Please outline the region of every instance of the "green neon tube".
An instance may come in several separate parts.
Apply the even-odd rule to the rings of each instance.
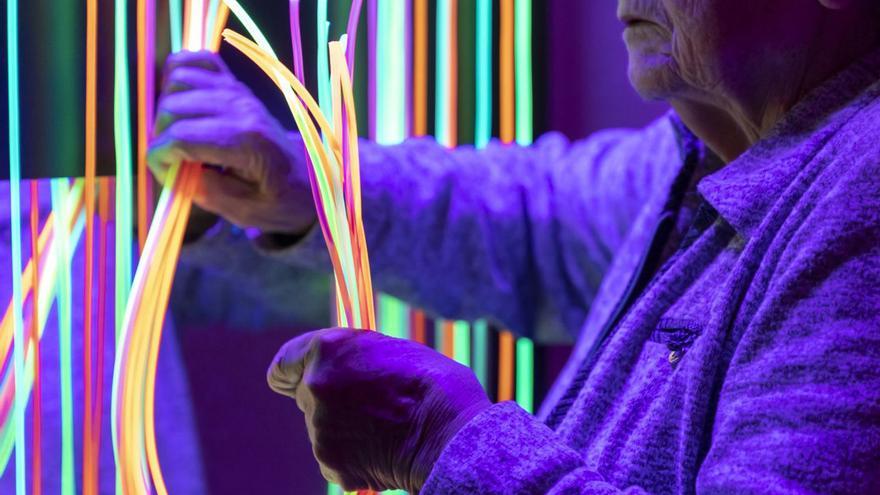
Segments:
[[[456,321],[453,325],[453,333],[454,337],[453,346],[453,356],[456,361],[466,366],[471,366],[471,349],[470,326],[467,322],[461,321]]]
[[[23,386],[25,349],[24,345],[23,298],[21,282],[22,264],[21,233],[21,193],[20,189],[21,171],[20,138],[20,118],[18,48],[18,0],[7,0],[7,54],[8,106],[10,193],[10,203],[12,247],[13,311],[14,338],[13,357],[16,390]],[[25,415],[27,404],[27,394],[16,394],[14,400],[14,416],[16,447],[15,451],[16,493],[22,495],[26,494],[26,452]]]
[[[492,40],[492,0],[477,0],[476,31],[476,55],[475,59],[476,81],[475,147],[480,148],[485,147],[491,139],[492,127],[492,89],[493,85],[492,54],[493,47]]]
[[[530,145],[533,140],[533,86],[531,38],[532,30],[532,0],[515,0],[515,43],[516,101],[516,139],[518,144],[522,146]],[[534,408],[534,344],[529,340],[521,337],[517,340],[516,353],[516,400],[525,410],[532,412]]]
[[[475,84],[476,95],[475,102],[475,148],[484,148],[490,142],[492,130],[492,90],[493,86],[492,53],[493,16],[491,0],[477,0],[476,7],[476,45],[475,68],[476,75]],[[477,321],[472,325],[473,351],[473,369],[478,379],[487,391],[489,386],[489,336],[488,323],[484,321]]]
[[[180,51],[182,48],[182,4],[181,0],[169,0],[169,17],[170,31],[171,51],[175,53]]]
[[[518,143],[523,146],[530,145],[533,140],[533,82],[531,45],[532,33],[532,0],[515,0],[515,57],[516,91],[516,138]]]
[[[379,0],[377,4],[376,77],[376,141],[381,144],[390,145],[401,143],[406,137],[405,94],[405,62],[404,58],[405,28],[405,3],[397,0]],[[382,332],[397,338],[407,338],[409,327],[409,308],[404,302],[382,293],[378,299],[379,326]]]
[[[451,21],[449,0],[438,0],[436,15],[436,57],[435,66],[436,74],[435,127],[437,141],[445,146],[452,146],[451,126],[448,109],[450,105],[451,94],[449,85],[450,71],[449,63],[451,55],[449,51],[449,35]]]
[[[332,115],[331,100],[331,85],[329,69],[329,56],[328,52],[329,34],[329,28],[327,0],[318,0],[317,5],[317,66],[318,88],[318,99],[322,112],[326,116]]]
[[[132,158],[131,149],[131,116],[127,45],[127,2],[123,0],[115,0],[115,43],[114,112],[114,129],[117,166],[116,173],[116,218],[115,233],[116,247],[115,297],[116,334],[120,330],[129,294],[132,274],[133,210]]]
[[[71,309],[72,299],[70,253],[70,237],[67,228],[69,224],[69,211],[66,207],[66,198],[69,188],[66,179],[53,179],[51,183],[52,206],[57,222],[57,227],[54,232],[54,241],[57,245],[57,254],[63,262],[57,267],[56,292],[58,308],[59,358],[62,438],[61,493],[65,495],[73,495],[76,489],[74,467],[74,449],[72,375],[72,320]]]
[[[40,337],[44,332],[52,303],[55,299],[56,279],[58,265],[61,259],[57,254],[57,247],[53,246],[47,254],[46,261],[41,273],[40,284],[46,290],[41,290],[39,294],[40,314],[39,327]],[[14,420],[0,424],[0,473],[5,472],[14,446],[15,429]],[[25,359],[23,387],[25,400],[29,397],[33,383],[33,354],[29,354]],[[70,238],[69,245],[76,247],[81,239],[85,223],[85,212],[83,211],[78,219]],[[75,202],[82,194],[82,181],[77,181],[73,194],[68,195],[67,210],[71,211],[75,206]],[[3,383],[11,379],[14,373],[7,370],[3,377]],[[68,258],[67,263],[72,261]]]
[[[472,325],[473,343],[473,371],[484,388],[488,393],[489,385],[489,366],[488,362],[489,348],[489,330],[488,323],[484,320],[478,320]]]
[[[377,134],[376,139],[380,144],[393,145],[402,142],[406,137],[406,110],[405,13],[405,3],[397,0],[380,0],[378,4],[376,57],[377,61],[377,95],[376,122]]]
[[[516,344],[516,401],[522,408],[531,413],[534,411],[534,344],[529,338],[518,338]]]

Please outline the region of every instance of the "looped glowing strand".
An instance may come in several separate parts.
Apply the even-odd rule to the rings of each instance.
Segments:
[[[224,0],[246,28],[256,43],[230,30],[224,31],[224,38],[261,68],[282,90],[304,141],[312,165],[313,191],[322,233],[327,243],[346,321],[351,325],[362,328],[375,329],[375,315],[367,251],[362,222],[359,161],[358,157],[356,117],[350,73],[342,42],[329,42],[330,82],[330,101],[332,126],[320,107],[298,79],[280,62],[266,39],[252,20],[235,0]]]

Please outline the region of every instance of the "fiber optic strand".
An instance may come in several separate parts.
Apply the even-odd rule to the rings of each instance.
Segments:
[[[515,108],[514,49],[514,9],[513,0],[501,0],[500,7],[500,47],[499,73],[500,135],[501,141],[506,144],[512,143],[515,138]],[[502,331],[499,335],[497,401],[506,401],[514,399],[514,368],[515,336],[509,331]]]
[[[75,494],[74,447],[72,360],[72,308],[71,261],[74,250],[71,243],[69,229],[59,228],[54,231],[54,243],[57,247],[59,257],[62,261],[58,266],[56,281],[57,287],[56,291],[59,344],[58,355],[61,413],[61,494],[70,495]],[[72,213],[67,208],[66,196],[69,192],[69,180],[65,178],[50,180],[52,208],[62,225],[66,224]]]
[[[6,16],[7,20],[7,57],[9,157],[9,171],[12,257],[13,317],[13,365],[16,388],[22,391],[25,372],[25,337],[22,311],[23,299],[22,282],[19,276],[22,270],[21,223],[21,192],[20,115],[18,49],[18,0],[7,0]],[[27,405],[27,395],[16,393],[14,405],[15,450],[16,456],[15,467],[17,495],[24,495],[26,491],[26,474],[25,414]]]
[[[514,31],[515,41],[514,45],[516,81],[515,85],[516,107],[516,141],[522,147],[533,143],[533,97],[531,41],[532,37],[532,0],[515,0],[515,20]],[[516,402],[529,413],[534,411],[534,344],[530,339],[522,337],[516,340]]]
[[[85,206],[86,222],[85,245],[85,260],[83,290],[83,363],[84,411],[82,451],[82,492],[90,495],[97,494],[98,456],[100,437],[95,437],[93,430],[95,409],[94,400],[94,387],[101,387],[101,378],[94,379],[92,362],[93,350],[93,323],[94,251],[94,236],[96,183],[97,107],[97,72],[98,0],[88,0],[86,8],[86,84],[85,107]],[[97,414],[100,419],[101,409],[98,405]],[[98,359],[104,358],[99,354]]]
[[[53,227],[57,220],[69,228],[68,246],[76,246],[81,236],[84,218],[82,212],[82,181],[78,181],[67,196],[64,211],[73,212],[69,217],[58,220],[55,214],[50,214],[38,239],[38,248],[41,253],[41,269],[39,273],[39,286],[43,288],[38,294],[39,316],[38,329],[39,337],[43,334],[50,309],[55,298],[60,267],[69,266],[71,259],[61,259],[58,244],[52,241]],[[26,401],[30,395],[33,383],[34,345],[33,335],[29,333],[30,339],[23,346],[24,373],[15,377],[14,367],[5,363],[3,375],[0,379],[0,473],[6,470],[15,443],[15,428],[14,413],[15,401],[23,397]],[[7,359],[12,338],[15,310],[22,307],[16,305],[11,301],[0,325],[0,355]],[[23,297],[27,297],[32,289],[33,271],[36,265],[32,259],[27,265],[21,276],[21,282]],[[23,324],[30,326],[32,322],[24,320]],[[23,391],[16,395],[16,390]]]
[[[143,253],[132,284],[130,296],[123,315],[114,369],[112,395],[112,414],[114,434],[114,449],[120,474],[122,493],[167,493],[158,457],[154,424],[156,371],[165,315],[176,266],[188,217],[201,172],[200,165],[175,163],[170,166],[165,179],[165,186],[157,204],[155,215],[145,240]],[[184,7],[185,12],[183,46],[192,51],[218,46],[219,41],[210,38],[221,31],[220,27],[206,25],[206,19],[211,18],[217,23],[226,21],[228,14],[225,7],[215,3],[207,7],[205,0],[187,1]],[[210,6],[216,7],[215,11],[208,11]]]
[[[357,128],[351,77],[342,42],[329,42],[330,90],[331,126],[302,84],[278,60],[265,38],[234,0],[226,0],[233,12],[243,23],[257,44],[236,33],[226,29],[224,36],[228,42],[252,60],[273,79],[283,92],[304,142],[312,164],[310,171],[319,221],[333,263],[335,280],[341,292],[342,312],[350,325],[361,328],[375,329],[375,315],[373,311],[373,298],[366,244],[362,221],[359,158],[357,146]],[[325,142],[331,149],[330,154],[325,151]],[[350,268],[354,267],[354,277],[350,276]]]
[[[330,43],[331,79],[343,84],[338,99],[345,108],[346,135],[342,136],[332,127],[302,83],[279,62],[268,42],[247,14],[235,0],[224,0],[257,42],[253,43],[237,33],[226,30],[224,36],[228,42],[247,56],[269,75],[282,90],[302,136],[313,166],[311,170],[316,188],[313,192],[323,235],[327,243],[337,282],[340,287],[344,313],[351,327],[375,329],[375,315],[372,303],[372,286],[360,212],[361,195],[360,190],[356,119],[350,76],[340,42]],[[350,186],[352,202],[346,202],[344,190]],[[322,143],[322,135],[332,152],[328,153]],[[343,108],[333,108],[334,113],[342,112]],[[333,117],[334,122],[339,122],[341,117]],[[348,160],[347,167],[342,160]]]
[[[42,390],[40,372],[41,365],[39,327],[39,270],[35,268],[32,272],[31,321],[28,327],[30,332],[29,341],[34,343],[33,376],[32,439],[32,494],[37,495],[42,494]],[[37,180],[31,180],[30,187],[30,232],[31,260],[40,260],[39,235],[39,218],[40,214],[39,201],[39,184]]]

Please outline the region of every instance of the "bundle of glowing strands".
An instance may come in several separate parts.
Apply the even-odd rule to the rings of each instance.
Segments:
[[[122,322],[114,367],[112,394],[112,420],[114,447],[122,493],[167,493],[158,457],[155,432],[155,409],[156,373],[163,326],[175,270],[193,198],[199,183],[201,168],[197,163],[172,163],[164,177],[165,185],[161,193],[132,285]],[[203,0],[192,0],[186,4],[186,18],[184,24],[184,48],[193,51],[208,49],[216,52],[219,47],[219,34],[228,17],[228,9],[214,1],[209,5]]]
[[[335,278],[339,325],[372,330],[376,328],[374,302],[367,249],[362,219],[357,125],[351,77],[351,64],[353,57],[346,58],[343,42],[349,37],[344,36],[342,41],[329,43],[332,121],[325,116],[318,103],[301,82],[302,74],[294,75],[279,61],[273,49],[253,21],[235,0],[224,0],[257,43],[227,28],[223,33],[225,40],[258,65],[281,89],[303,139],[309,162],[308,173],[320,227],[328,248]],[[295,60],[301,60],[299,34],[294,26]],[[357,19],[358,2],[353,2],[352,19]],[[350,54],[353,48],[350,44],[347,49]]]

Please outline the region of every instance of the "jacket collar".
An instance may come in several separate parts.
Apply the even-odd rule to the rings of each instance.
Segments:
[[[738,233],[746,237],[751,237],[763,221],[770,209],[801,171],[820,150],[859,110],[880,96],[880,48],[835,76],[815,90],[793,108],[774,128],[767,137],[757,143],[740,157],[718,171],[702,179],[698,185],[698,191]]]

